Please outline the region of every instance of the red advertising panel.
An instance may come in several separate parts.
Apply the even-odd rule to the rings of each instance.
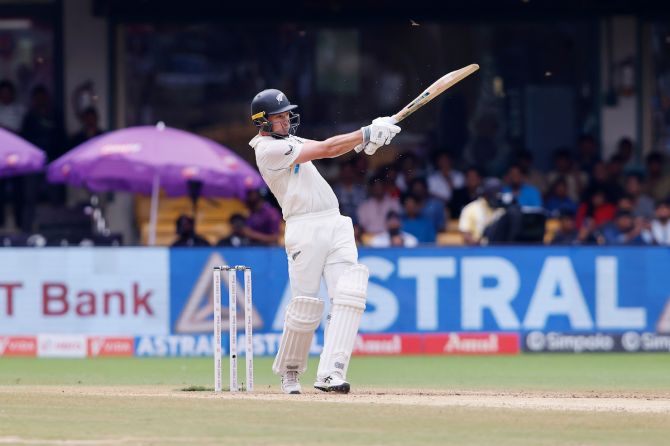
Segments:
[[[519,342],[519,335],[516,333],[455,333],[437,334],[428,334],[424,335],[424,353],[428,354],[461,355],[478,355],[501,354],[518,354],[520,349]]]
[[[0,356],[23,356],[34,357],[37,353],[37,341],[35,337],[31,336],[0,336]]]
[[[119,357],[123,356],[128,357],[133,356],[134,352],[134,338],[130,337],[89,337],[87,343],[87,353],[88,357]]]
[[[404,334],[364,334],[358,335],[354,349],[353,355],[400,355],[423,354],[442,355],[485,355],[518,354],[520,349],[518,333],[454,333]]]
[[[362,356],[367,355],[389,355],[418,354],[422,352],[422,342],[421,335],[417,334],[363,334],[357,336],[353,354]]]

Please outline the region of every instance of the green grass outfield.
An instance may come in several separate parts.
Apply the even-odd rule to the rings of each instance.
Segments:
[[[213,374],[211,358],[152,359],[144,358],[90,359],[80,360],[0,358],[0,444],[53,444],[96,445],[119,444],[345,444],[562,445],[657,445],[670,443],[670,411],[572,410],[554,410],[547,408],[477,406],[478,398],[503,405],[522,396],[538,397],[550,405],[574,394],[577,402],[621,397],[622,401],[662,403],[670,399],[670,354],[586,354],[578,355],[527,355],[503,357],[356,357],[349,368],[353,394],[345,396],[312,393],[289,398],[279,397],[277,378],[270,374],[271,358],[260,358],[255,361],[257,398],[214,394],[210,391],[188,392],[180,390],[192,386],[212,387]],[[316,363],[313,359],[302,382],[309,388],[314,378]],[[468,405],[440,404],[459,398],[460,394],[468,395]],[[245,380],[240,360],[240,380]]]

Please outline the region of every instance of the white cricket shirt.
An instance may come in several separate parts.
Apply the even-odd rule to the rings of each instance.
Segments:
[[[295,165],[295,161],[301,152],[303,144],[306,140],[291,135],[285,138],[274,138],[270,136],[262,136],[258,134],[249,143],[255,151],[256,163],[263,178],[281,206],[284,220],[293,216],[335,209],[339,209],[338,201],[331,187],[321,175],[311,161]]]

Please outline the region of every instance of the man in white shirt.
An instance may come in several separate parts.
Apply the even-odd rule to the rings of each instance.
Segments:
[[[418,246],[418,241],[416,237],[409,233],[402,230],[402,222],[399,214],[394,211],[388,211],[386,218],[386,231],[379,233],[370,239],[369,246],[378,248],[399,247],[412,248]]]
[[[351,218],[340,215],[338,201],[332,189],[313,165],[312,160],[337,157],[353,150],[373,155],[380,146],[387,145],[400,130],[389,117],[377,118],[371,124],[351,133],[334,136],[323,141],[316,141],[295,137],[295,131],[299,123],[299,115],[292,112],[295,108],[280,90],[268,89],[257,94],[251,104],[251,118],[260,133],[249,142],[254,149],[259,171],[280,205],[286,222],[285,239],[292,298],[286,310],[284,329],[278,352],[273,365],[273,372],[282,376],[281,386],[284,393],[300,394],[299,375],[305,371],[313,335],[322,318],[324,302],[317,298],[322,275],[325,279],[331,303],[331,312],[324,336],[324,343],[314,387],[325,392],[349,393],[350,387],[346,375],[360,320],[365,308],[368,277],[367,268],[359,263]]]
[[[357,210],[358,223],[362,228],[364,232],[371,234],[379,234],[386,230],[386,223],[385,218],[388,212],[393,211],[400,213],[402,208],[398,199],[390,196],[386,191],[385,178],[380,175],[376,175],[369,180],[369,197],[360,204]]]
[[[450,155],[445,152],[438,152],[433,161],[437,167],[437,171],[433,172],[427,179],[429,193],[433,196],[447,203],[452,199],[453,190],[465,187],[465,177],[463,173],[452,168],[452,163]]]
[[[650,222],[649,227],[643,234],[643,237],[647,242],[663,246],[670,246],[670,202],[668,201],[657,203],[655,211],[655,218]]]

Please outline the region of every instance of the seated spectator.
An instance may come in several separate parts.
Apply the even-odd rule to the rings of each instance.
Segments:
[[[375,235],[370,241],[369,246],[374,247],[401,247],[410,248],[418,246],[418,240],[412,235],[402,230],[402,226],[400,217],[398,213],[394,211],[389,211],[386,215],[385,224],[386,226],[384,231]]]
[[[634,213],[635,206],[634,205],[635,201],[633,197],[629,195],[624,195],[617,201],[616,206],[617,211],[619,211],[623,210],[632,213]]]
[[[654,215],[654,200],[643,192],[643,184],[640,175],[636,174],[630,174],[626,176],[625,188],[625,192],[633,201],[633,212],[636,217],[642,217],[648,220],[652,219]]]
[[[634,155],[635,150],[634,143],[632,139],[628,137],[623,137],[618,141],[617,146],[616,155],[621,159],[623,171],[626,172],[640,172],[640,166],[636,163]]]
[[[195,247],[210,246],[209,242],[195,232],[195,224],[193,218],[186,215],[180,215],[176,221],[176,231],[178,238],[173,242],[172,247]]]
[[[610,159],[606,166],[608,177],[608,181],[612,184],[616,184],[620,187],[623,187],[625,178],[624,177],[624,165],[625,167],[624,159],[619,155],[615,153]]]
[[[548,182],[553,183],[561,176],[565,181],[567,186],[567,191],[569,198],[576,202],[578,201],[587,182],[587,175],[577,169],[573,162],[572,155],[569,149],[565,148],[555,150],[553,158],[554,169],[547,174]]]
[[[245,204],[249,210],[249,216],[247,217],[245,235],[255,243],[265,245],[276,245],[279,238],[280,221],[281,217],[279,211],[264,199],[259,190],[251,189],[247,191]]]
[[[402,200],[403,209],[402,220],[402,226],[405,231],[413,235],[417,239],[419,243],[434,243],[436,240],[436,229],[433,222],[423,214],[420,203],[413,194],[406,194]]]
[[[430,221],[436,233],[445,230],[446,219],[445,204],[442,200],[429,196],[428,187],[426,181],[422,178],[417,178],[412,181],[409,186],[409,192],[416,199],[421,210],[421,216],[424,217]]]
[[[601,161],[597,161],[594,166],[589,184],[586,189],[582,199],[592,196],[595,191],[599,189],[604,190],[608,201],[615,204],[624,193],[623,188],[616,177],[610,178],[607,165]]]
[[[559,245],[563,246],[570,245],[580,245],[594,242],[591,232],[591,228],[586,225],[584,225],[578,230],[576,226],[575,218],[575,214],[573,210],[565,209],[560,210],[559,223],[559,227],[551,241],[551,245]]]
[[[0,127],[15,133],[19,133],[26,110],[24,106],[17,102],[16,97],[16,90],[12,82],[3,79],[0,83]]]
[[[648,229],[644,232],[645,239],[648,243],[665,246],[670,246],[670,201],[666,201],[657,203],[655,211],[655,217],[651,222]]]
[[[356,219],[356,211],[358,207],[365,200],[366,196],[365,188],[356,182],[355,167],[355,163],[351,160],[341,164],[338,182],[334,185],[333,190],[339,201],[341,214]]]
[[[397,178],[399,173],[397,166],[393,163],[379,167],[376,176],[383,178],[385,190],[387,195],[392,198],[400,200],[401,195],[401,191],[396,185]]]
[[[576,221],[577,227],[580,228],[585,224],[590,227],[599,227],[604,224],[610,222],[614,217],[616,213],[616,207],[608,201],[604,189],[596,189],[580,204],[577,210]]]
[[[519,164],[526,173],[526,179],[529,184],[535,187],[543,194],[547,191],[547,181],[544,174],[533,166],[534,156],[528,149],[520,149],[516,155],[516,163]]]
[[[544,206],[550,216],[554,217],[560,214],[564,210],[570,211],[573,215],[576,213],[577,205],[568,195],[568,190],[567,183],[563,177],[558,177],[552,184],[546,197]]]
[[[482,176],[480,171],[475,167],[469,167],[465,173],[465,185],[463,188],[455,189],[453,193],[452,198],[448,206],[450,218],[459,218],[462,210],[467,204],[475,200],[479,197],[482,184]]]
[[[424,175],[423,169],[416,155],[410,152],[408,152],[401,155],[397,163],[399,172],[396,181],[396,185],[401,192],[404,193],[408,191],[410,182],[414,179]]]
[[[507,181],[507,185],[503,190],[503,192],[511,192],[519,205],[522,207],[543,207],[542,199],[538,189],[526,183],[525,174],[519,165],[512,165],[508,170],[506,179]]]
[[[386,193],[384,178],[379,176],[374,176],[369,182],[369,198],[362,202],[357,211],[358,221],[365,233],[377,234],[386,231],[386,216],[391,210],[399,214],[402,210],[398,199],[392,198]]]
[[[428,192],[433,196],[447,203],[451,200],[454,190],[465,187],[465,176],[460,171],[453,169],[451,157],[447,152],[438,152],[434,158],[434,164],[438,169],[430,175],[427,180]]]
[[[597,143],[594,137],[588,134],[584,134],[579,137],[577,145],[577,163],[580,170],[588,174],[592,172],[596,163],[600,161],[599,148]]]
[[[229,236],[222,239],[217,243],[217,246],[224,247],[235,247],[252,246],[256,243],[246,235],[247,232],[246,219],[243,215],[235,213],[228,219],[232,229],[232,232]]]
[[[484,229],[499,216],[502,212],[496,212],[497,202],[502,186],[500,181],[496,178],[490,178],[485,181],[479,197],[464,207],[460,215],[459,222],[459,229],[463,236],[464,242],[468,245],[478,245],[481,243]]]
[[[659,152],[653,152],[648,155],[646,159],[646,173],[647,177],[646,186],[646,193],[653,198],[656,202],[663,201],[670,199],[670,175],[666,175],[664,171],[664,164],[665,160],[663,154]]]
[[[632,213],[625,211],[618,211],[613,221],[605,225],[600,231],[599,244],[612,245],[646,245],[647,243],[642,236],[643,224],[642,219],[638,218],[636,219]]]

